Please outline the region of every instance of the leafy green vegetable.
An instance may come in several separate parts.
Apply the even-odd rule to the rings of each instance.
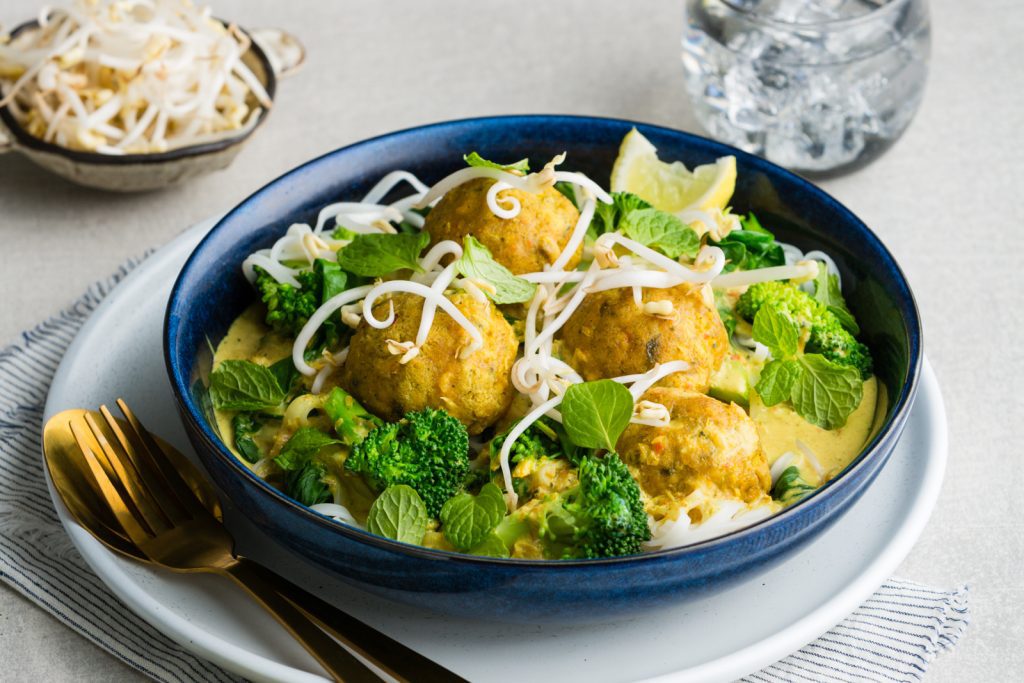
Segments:
[[[412,234],[393,234],[377,233],[356,235],[351,243],[338,251],[338,265],[343,269],[357,275],[368,277],[380,277],[398,270],[408,269],[422,271],[417,258],[429,242],[430,236],[424,232]]]
[[[799,326],[773,305],[766,305],[761,307],[753,319],[753,338],[768,347],[774,357],[780,359],[792,357],[798,352],[800,331]]]
[[[802,369],[798,361],[788,360],[773,360],[766,364],[761,372],[760,379],[754,388],[765,406],[771,406],[789,400],[795,383],[801,374]]]
[[[279,407],[285,397],[277,378],[267,367],[245,360],[225,360],[220,363],[210,376],[210,395],[214,406],[219,410],[234,410],[255,411]]]
[[[633,398],[629,391],[621,384],[612,380],[600,380],[571,385],[567,390],[560,406],[565,430],[574,444],[586,448],[602,448],[614,452],[617,440],[628,425],[633,413]]]
[[[298,469],[317,454],[326,446],[343,443],[313,427],[302,427],[295,432],[285,444],[278,456],[274,459],[275,463],[283,469],[289,471]]]
[[[507,268],[495,260],[488,248],[469,234],[464,240],[464,251],[456,267],[459,273],[465,277],[482,280],[494,286],[495,292],[484,291],[497,305],[527,302],[533,298],[537,285],[515,275]]]
[[[622,219],[632,211],[653,208],[650,204],[637,195],[626,192],[614,192],[610,194],[613,200],[611,204],[598,201],[595,208],[595,214],[588,231],[593,238],[602,234],[618,230]]]
[[[382,424],[381,420],[367,411],[356,399],[339,387],[334,387],[324,403],[324,410],[333,422],[335,431],[346,445],[353,446],[363,440],[369,432]]]
[[[797,360],[802,370],[792,386],[791,399],[793,407],[806,421],[828,430],[836,429],[844,425],[848,417],[859,405],[863,394],[863,382],[859,372],[854,368],[834,363],[817,354],[805,354]]]
[[[237,413],[232,419],[232,428],[236,450],[250,463],[254,463],[262,458],[262,452],[256,443],[253,437],[262,427],[264,422],[261,416],[254,412],[243,411]]]
[[[774,499],[786,504],[790,504],[796,501],[815,490],[815,488],[807,483],[802,477],[799,469],[795,466],[789,466],[781,474],[772,489],[771,494]]]
[[[288,495],[303,504],[309,506],[330,501],[332,497],[328,485],[323,481],[326,474],[326,469],[324,465],[314,460],[307,460],[302,466],[289,472],[286,483],[286,491]]]
[[[511,164],[500,164],[483,158],[476,152],[474,151],[463,157],[465,162],[472,167],[481,167],[492,168],[507,171],[517,171],[524,174],[529,172],[529,160],[525,158]]]
[[[400,484],[387,487],[370,507],[367,519],[367,529],[373,533],[399,541],[418,545],[422,543],[426,530],[428,518],[426,506],[417,492],[410,486]]]
[[[509,549],[503,540],[495,533],[491,533],[469,551],[470,554],[475,555],[502,558],[506,558],[510,557],[510,553]]]
[[[269,369],[277,381],[282,391],[286,396],[290,394],[296,382],[301,375],[294,365],[290,355],[272,364]]]
[[[732,231],[722,240],[717,242],[712,240],[710,243],[721,248],[726,256],[726,263],[723,273],[735,270],[748,270],[781,265],[785,263],[784,253],[780,245],[776,242],[773,234],[761,226],[754,214],[750,213],[741,220],[742,229]]]
[[[634,209],[625,214],[621,220],[620,227],[626,236],[661,252],[670,258],[677,259],[682,256],[695,256],[700,246],[700,240],[696,233],[678,217],[670,213],[653,208]]]
[[[823,262],[819,262],[819,271],[815,283],[814,299],[823,305],[837,318],[842,326],[853,335],[857,335],[861,332],[859,326],[849,310],[840,290],[839,279],[836,275],[830,275],[827,270],[827,265]]]
[[[492,483],[487,483],[481,489],[480,493],[475,497],[467,493],[458,494],[447,501],[441,509],[440,514],[442,529],[447,540],[459,550],[468,551],[484,541],[498,525],[505,515],[507,508],[504,497],[500,489]]]

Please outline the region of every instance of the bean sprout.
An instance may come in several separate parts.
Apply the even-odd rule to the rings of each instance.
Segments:
[[[242,59],[252,41],[235,26],[225,26],[211,17],[208,8],[179,0],[73,0],[67,8],[41,9],[38,27],[24,30],[0,48],[0,84],[5,92],[0,107],[10,105],[15,118],[29,134],[65,147],[111,155],[155,153],[242,135],[255,127],[261,113],[272,105],[268,92]]]

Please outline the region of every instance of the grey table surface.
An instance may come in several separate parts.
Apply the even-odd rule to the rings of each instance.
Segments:
[[[551,112],[626,117],[693,131],[699,130],[683,90],[678,46],[683,20],[681,0],[626,2],[585,0],[493,2],[470,0],[435,2],[218,0],[215,13],[250,27],[277,26],[300,35],[310,54],[304,70],[282,83],[273,115],[231,168],[178,188],[124,197],[86,190],[52,177],[14,154],[0,160],[0,340],[10,339],[74,299],[89,283],[112,272],[122,261],[166,242],[193,223],[227,209],[272,178],[303,161],[356,140],[421,123],[485,114]],[[1013,514],[1024,479],[1024,463],[1014,439],[1023,410],[1024,356],[1015,348],[1024,333],[1019,294],[1024,243],[1024,112],[1024,6],[1014,0],[932,0],[933,48],[931,74],[923,106],[907,134],[883,158],[858,173],[821,183],[876,230],[895,253],[914,287],[925,320],[927,353],[939,376],[949,415],[951,456],[943,492],[932,520],[897,575],[939,586],[971,585],[972,623],[960,647],[937,660],[927,675],[931,681],[1017,681],[1024,664],[1024,589],[1019,569],[1024,557],[1024,522]],[[7,680],[142,680],[0,583],[0,678]],[[36,14],[37,0],[3,0],[0,21],[10,26]]]

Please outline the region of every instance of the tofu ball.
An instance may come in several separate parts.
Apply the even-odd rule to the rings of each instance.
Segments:
[[[567,244],[579,218],[579,213],[571,201],[554,188],[549,188],[538,194],[512,189],[500,193],[499,198],[514,197],[521,203],[519,215],[509,219],[499,218],[487,206],[486,195],[495,181],[487,178],[478,178],[451,189],[427,215],[423,229],[431,235],[431,245],[444,240],[452,240],[462,245],[465,235],[471,235],[487,247],[495,259],[516,274],[542,271],[544,266],[554,262]],[[566,269],[571,270],[578,264],[582,253],[582,245],[566,264]]]
[[[708,390],[711,377],[721,366],[729,346],[728,335],[713,303],[706,300],[701,285],[682,284],[668,289],[643,288],[641,305],[635,302],[632,288],[617,288],[587,295],[563,327],[561,337],[565,360],[588,381],[645,372],[657,364],[675,360],[685,360],[691,367],[689,371],[668,376],[658,385],[685,388],[704,393]]]
[[[489,300],[480,302],[465,292],[458,292],[447,297],[477,327],[483,338],[483,346],[465,358],[459,358],[460,351],[471,344],[471,337],[448,315],[438,308],[429,334],[419,354],[404,364],[400,363],[401,354],[391,354],[386,340],[405,341],[416,339],[424,300],[414,294],[398,293],[390,298],[395,308],[395,322],[386,329],[377,329],[362,321],[352,338],[348,355],[341,373],[341,385],[370,411],[381,418],[390,421],[398,420],[407,412],[429,407],[443,409],[462,422],[471,434],[479,434],[505,413],[515,393],[509,376],[518,351],[518,342],[511,326]],[[380,320],[388,315],[388,300],[381,300],[374,307],[374,313]]]
[[[644,394],[643,399],[662,404],[670,411],[671,421],[667,427],[656,427],[631,424],[619,439],[617,448],[621,458],[636,471],[641,488],[653,497],[666,495],[681,499],[702,485],[748,503],[757,500],[770,490],[771,480],[768,462],[761,448],[756,423],[737,405],[724,403],[705,395],[678,389],[655,387]]]

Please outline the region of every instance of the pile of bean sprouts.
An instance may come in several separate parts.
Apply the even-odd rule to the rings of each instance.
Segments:
[[[234,25],[225,26],[211,16],[210,8],[194,6],[190,0],[73,0],[67,8],[42,8],[38,17],[39,28],[26,29],[13,38],[0,38],[0,106],[7,106],[17,121],[31,135],[67,148],[113,155],[156,153],[242,135],[255,126],[263,110],[272,104],[261,82],[241,60],[251,40]]]
[[[509,457],[514,442],[543,415],[561,423],[559,405],[569,385],[584,382],[579,373],[553,353],[554,337],[589,293],[628,287],[648,315],[665,317],[673,314],[671,300],[642,302],[643,289],[665,289],[688,283],[700,288],[706,297],[713,299],[712,289],[741,287],[763,281],[787,279],[807,280],[816,276],[818,265],[790,245],[785,245],[787,265],[722,274],[726,259],[720,247],[703,246],[693,261],[675,260],[618,233],[604,233],[587,248],[593,258],[586,270],[566,270],[567,262],[583,243],[598,202],[612,202],[609,194],[584,174],[556,170],[565,157],[561,154],[535,173],[521,175],[495,168],[470,167],[459,170],[429,188],[410,173],[396,170],[382,178],[360,202],[340,202],[321,209],[315,225],[295,224],[270,248],[255,252],[243,263],[243,273],[254,282],[257,266],[279,281],[299,287],[294,262],[312,264],[316,258],[337,260],[337,250],[348,242],[332,238],[335,225],[359,234],[396,231],[394,224],[404,220],[421,229],[424,218],[412,209],[434,206],[450,189],[480,177],[495,181],[487,195],[488,209],[501,218],[514,218],[522,208],[517,199],[501,192],[511,188],[539,194],[559,182],[571,183],[582,202],[580,217],[563,251],[545,270],[520,276],[538,286],[526,312],[523,353],[513,366],[511,379],[516,390],[529,398],[532,406],[508,433],[499,455],[500,465],[510,509],[516,507]],[[438,309],[446,313],[466,332],[470,340],[460,355],[469,356],[483,344],[480,332],[444,294],[458,288],[483,301],[488,284],[459,276],[454,262],[463,254],[461,244],[442,240],[418,259],[422,271],[409,277],[350,289],[325,302],[309,319],[295,340],[291,356],[298,371],[314,378],[312,392],[320,393],[327,378],[346,360],[348,347],[310,363],[305,358],[306,349],[322,323],[340,312],[342,322],[354,328],[363,320],[373,328],[388,329],[395,320],[393,305],[385,318],[377,318],[372,309],[381,298],[402,291],[425,299],[416,339],[387,339],[387,348],[402,364],[414,359],[427,340]],[[635,401],[632,423],[664,427],[671,420],[666,406],[642,398],[647,390],[666,376],[690,369],[684,360],[662,363],[643,373],[612,378],[628,387]],[[739,514],[740,508],[723,510],[712,527],[732,524],[738,529],[762,518],[760,511]],[[383,199],[404,182],[415,192],[386,205]],[[686,521],[670,538],[684,534],[690,523]],[[449,257],[454,257],[447,266],[440,265]]]

